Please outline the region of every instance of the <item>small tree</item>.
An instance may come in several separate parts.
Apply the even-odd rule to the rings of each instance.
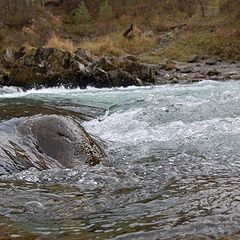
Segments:
[[[82,0],[75,12],[75,18],[76,22],[83,23],[87,23],[91,21],[91,17],[89,12],[83,0]]]
[[[99,13],[100,18],[108,20],[109,19],[113,17],[114,15],[113,10],[108,0],[103,0],[101,3]]]

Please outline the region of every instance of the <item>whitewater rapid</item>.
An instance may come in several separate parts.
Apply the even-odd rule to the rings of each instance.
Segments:
[[[45,107],[68,110],[77,114],[85,114],[91,117],[82,123],[85,129],[95,137],[102,140],[111,161],[110,165],[101,164],[92,168],[85,166],[68,169],[52,169],[40,171],[33,168],[20,172],[1,176],[0,185],[0,219],[3,224],[12,226],[22,234],[33,233],[39,236],[77,239],[81,236],[87,239],[183,239],[187,235],[215,238],[221,236],[235,236],[240,230],[239,188],[240,184],[240,82],[234,81],[219,82],[211,81],[204,81],[200,83],[106,89],[70,89],[60,88],[23,90],[11,87],[0,88],[0,107],[15,105],[22,106]],[[7,117],[0,120],[0,136],[6,140],[9,135],[7,131],[12,121],[18,121],[17,117],[11,118]]]

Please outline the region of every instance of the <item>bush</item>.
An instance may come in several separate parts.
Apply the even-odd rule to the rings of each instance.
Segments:
[[[103,0],[101,3],[99,13],[100,18],[106,20],[107,20],[111,19],[114,15],[113,10],[108,0]]]
[[[91,21],[91,17],[89,12],[84,2],[85,1],[81,1],[81,2],[75,12],[75,21],[81,23],[89,23]]]

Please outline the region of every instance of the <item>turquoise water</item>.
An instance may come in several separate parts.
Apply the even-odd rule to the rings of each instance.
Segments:
[[[103,140],[109,157],[112,161],[110,165],[103,164],[93,167],[83,166],[72,169],[52,169],[40,171],[33,168],[15,173],[3,174],[0,181],[0,225],[23,237],[32,234],[48,239],[178,239],[188,235],[217,237],[237,234],[240,230],[240,193],[239,189],[240,183],[239,173],[240,169],[240,82],[222,82],[205,81],[189,85],[169,85],[149,87],[134,87],[114,89],[93,89],[95,88],[69,90],[62,88],[24,91],[14,88],[0,88],[0,109],[2,113],[0,121],[0,147],[4,148],[6,142],[11,141],[11,130],[20,119],[17,113],[12,117],[3,114],[6,109],[13,106],[24,112],[29,111],[28,106],[38,108],[41,114],[41,107],[64,110],[64,114],[73,114],[77,119],[79,114],[87,116],[88,121],[83,121],[82,125],[94,136]]]

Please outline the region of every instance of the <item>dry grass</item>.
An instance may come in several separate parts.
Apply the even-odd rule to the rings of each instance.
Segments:
[[[90,40],[91,41],[86,41],[80,44],[80,47],[94,54],[99,56],[101,55],[120,56],[124,54],[124,51],[119,48],[115,46],[113,39],[108,35],[109,36],[100,37],[94,41]]]
[[[72,41],[67,39],[63,39],[58,36],[54,34],[47,40],[47,42],[46,46],[49,47],[61,49],[66,51],[73,52],[75,49],[75,47]]]
[[[223,18],[216,18],[204,19],[204,21],[199,21],[199,19],[196,19],[188,23],[187,28],[182,31],[176,36],[165,50],[164,52],[164,56],[171,59],[183,60],[187,60],[191,55],[196,54],[201,57],[204,56],[212,56],[227,60],[229,59],[234,60],[240,60],[240,23],[234,19],[225,17]]]
[[[86,41],[79,45],[82,47],[82,48],[91,52],[96,55],[101,55],[120,56],[126,54],[140,54],[150,50],[154,47],[156,42],[154,38],[149,36],[144,36],[144,35],[140,33],[135,36],[131,39],[127,39],[123,37],[120,33],[118,34],[114,33],[116,34],[113,34],[97,38],[95,41]]]

